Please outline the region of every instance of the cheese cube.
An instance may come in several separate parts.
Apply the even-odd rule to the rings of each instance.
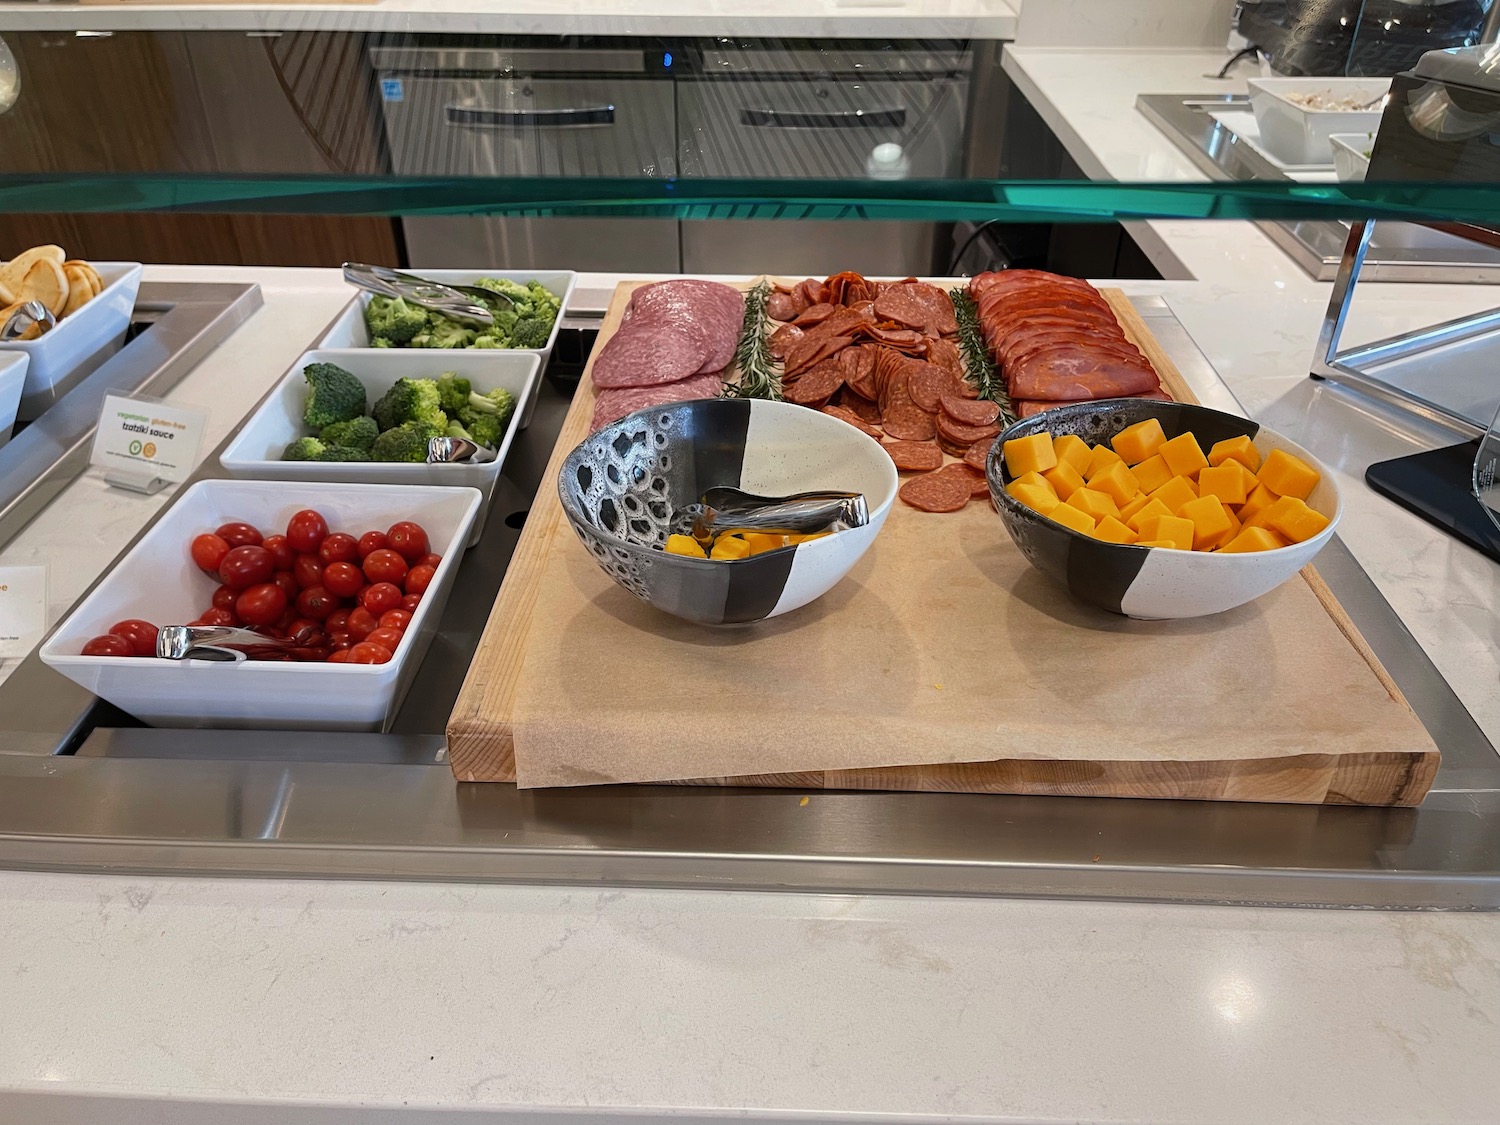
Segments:
[[[1173,474],[1162,457],[1157,454],[1134,466],[1132,470],[1141,488],[1148,493],[1154,491],[1172,479]]]
[[[1206,467],[1200,470],[1197,483],[1200,496],[1214,496],[1224,504],[1243,504],[1247,498],[1244,467],[1234,460],[1227,465]]]
[[[1194,527],[1192,545],[1195,550],[1207,550],[1218,543],[1231,526],[1230,517],[1221,501],[1211,495],[1206,495],[1182,505],[1177,515],[1191,521]]]
[[[1041,474],[1061,500],[1067,501],[1076,490],[1084,486],[1083,477],[1068,463],[1059,463]]]
[[[1248,495],[1244,504],[1239,507],[1237,515],[1248,526],[1254,518],[1279,497],[1262,483],[1258,483]]]
[[[1154,455],[1166,440],[1159,419],[1149,418],[1125,428],[1113,437],[1110,443],[1114,451],[1129,465],[1134,465]]]
[[[1255,473],[1261,464],[1261,456],[1250,437],[1243,435],[1223,440],[1214,444],[1208,454],[1209,463],[1213,466],[1220,466],[1230,459],[1241,464],[1250,472]]]
[[[1234,539],[1219,549],[1218,553],[1222,554],[1255,552],[1275,549],[1287,545],[1276,533],[1260,527],[1245,527]]]
[[[1229,529],[1223,533],[1213,541],[1208,543],[1206,549],[1211,550],[1218,550],[1231,541],[1242,531],[1242,523],[1227,504],[1222,506],[1230,524]]]
[[[1303,500],[1292,497],[1283,497],[1262,513],[1265,526],[1294,542],[1303,542],[1321,533],[1329,524],[1329,519],[1307,506]]]
[[[709,555],[710,559],[721,560],[746,559],[750,554],[750,544],[740,537],[733,535],[720,535],[715,541]]]
[[[1039,473],[1031,472],[1014,479],[1011,484],[1022,484],[1033,485],[1055,495],[1055,491],[1049,481]]]
[[[665,552],[682,556],[702,559],[707,557],[703,548],[696,540],[689,536],[680,534],[672,534],[668,537],[664,548]]]
[[[1228,466],[1237,469],[1240,475],[1247,498],[1259,483],[1258,479],[1254,473],[1237,460],[1231,459],[1224,462],[1224,466]]]
[[[1159,500],[1175,515],[1183,504],[1197,498],[1197,492],[1191,481],[1181,476],[1175,476],[1166,484],[1155,490],[1149,495]]]
[[[1093,447],[1091,451],[1089,464],[1082,470],[1086,480],[1092,481],[1096,475],[1112,464],[1123,464],[1123,459],[1107,445],[1101,444]]]
[[[1082,475],[1087,476],[1087,470],[1091,457],[1091,449],[1083,439],[1074,434],[1064,434],[1053,439],[1054,454],[1058,462],[1066,462]]]
[[[756,555],[767,551],[776,550],[788,545],[792,537],[781,534],[754,532],[745,532],[743,537],[750,547],[750,555]]]
[[[1162,444],[1158,452],[1174,475],[1193,477],[1203,468],[1208,466],[1208,461],[1192,432],[1186,432]]]
[[[1118,459],[1094,475],[1089,482],[1088,488],[1109,495],[1118,506],[1126,504],[1142,491],[1135,475],[1122,461]]]
[[[1139,493],[1125,505],[1121,505],[1119,518],[1123,521],[1127,522],[1150,503],[1150,497],[1144,492]]]
[[[1005,442],[1003,453],[1007,468],[1013,477],[1019,477],[1029,472],[1045,472],[1058,464],[1050,433],[1043,432]]]
[[[1306,500],[1320,479],[1319,473],[1299,458],[1278,449],[1271,452],[1266,458],[1258,473],[1259,480],[1279,496]]]
[[[1029,484],[1014,480],[1006,488],[1007,493],[1027,507],[1043,515],[1048,515],[1061,503],[1051,488],[1044,483],[1040,485]]]
[[[1147,547],[1173,549],[1179,549],[1175,542],[1168,540],[1138,540],[1135,545],[1143,547]]]
[[[1114,517],[1105,517],[1097,526],[1093,533],[1094,537],[1103,541],[1121,544],[1130,544],[1135,542],[1137,538],[1136,533],[1123,523]]]
[[[1072,530],[1085,534],[1091,534],[1095,526],[1095,520],[1090,516],[1067,503],[1060,503],[1047,515],[1054,521]]]
[[[1066,502],[1088,515],[1096,522],[1108,516],[1118,517],[1119,511],[1113,499],[1107,494],[1089,487],[1076,489]]]
[[[1134,514],[1123,519],[1131,529],[1140,534],[1143,522],[1153,517],[1174,514],[1168,507],[1159,500],[1150,497],[1147,503]]]
[[[1151,517],[1141,522],[1138,532],[1142,541],[1165,541],[1177,549],[1192,550],[1195,525],[1191,519],[1168,515],[1160,515]]]

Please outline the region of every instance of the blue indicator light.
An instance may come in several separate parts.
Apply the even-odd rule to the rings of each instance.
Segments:
[[[672,55],[669,53],[664,53],[663,60],[663,64],[664,68],[668,68],[672,65],[673,59]]]

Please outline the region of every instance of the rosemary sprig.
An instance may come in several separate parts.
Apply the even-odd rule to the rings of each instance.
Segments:
[[[726,384],[724,393],[730,397],[756,398],[780,401],[783,396],[780,372],[770,354],[767,339],[768,318],[766,307],[771,285],[763,279],[745,294],[745,309],[741,335],[735,351],[735,363],[739,373],[738,384]]]
[[[1016,421],[1014,410],[1002,378],[991,360],[980,323],[977,305],[965,288],[957,287],[949,291],[959,328],[959,341],[968,380],[978,390],[980,398],[996,402],[1000,409],[1001,423],[1007,426]]]

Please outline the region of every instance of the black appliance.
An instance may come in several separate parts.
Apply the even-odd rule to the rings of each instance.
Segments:
[[[1411,68],[1425,52],[1480,43],[1488,10],[1500,0],[1238,0],[1234,21],[1239,34],[1266,54],[1275,72],[1290,76],[1388,76]]]
[[[1368,181],[1408,181],[1500,184],[1500,46],[1491,44],[1429,53],[1410,70],[1395,77],[1371,154]]]

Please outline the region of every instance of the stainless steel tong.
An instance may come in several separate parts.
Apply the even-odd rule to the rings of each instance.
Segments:
[[[0,327],[0,341],[10,342],[18,339],[34,325],[40,325],[40,333],[45,333],[57,325],[57,319],[43,303],[35,300],[23,303]]]
[[[823,531],[836,531],[866,525],[869,521],[867,502],[863,494],[837,491],[811,491],[784,497],[757,496],[732,487],[717,487],[704,492],[701,505],[692,506],[691,534],[699,543],[709,544],[723,530],[730,527],[785,534],[806,534]]]
[[[402,299],[409,303],[458,319],[470,321],[486,326],[493,325],[494,318],[489,305],[495,302],[511,308],[514,303],[507,296],[481,287],[437,282],[382,266],[356,263],[345,263],[342,268],[345,281],[366,291],[389,297]]]
[[[307,646],[318,630],[305,629],[292,638],[278,639],[239,627],[170,625],[159,628],[155,654],[161,658],[176,660],[200,659],[209,661],[238,663],[257,656],[271,656]]]

